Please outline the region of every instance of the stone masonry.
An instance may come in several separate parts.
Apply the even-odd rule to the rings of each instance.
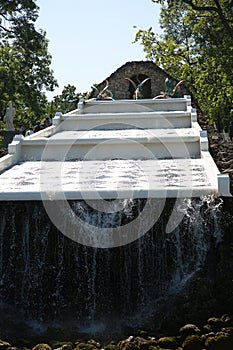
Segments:
[[[117,100],[120,99],[132,99],[134,92],[134,88],[132,84],[124,78],[129,78],[137,84],[147,78],[151,78],[143,86],[144,94],[144,98],[152,98],[158,95],[160,95],[161,91],[165,89],[165,80],[167,76],[173,84],[176,85],[178,81],[165,72],[164,70],[160,68],[151,61],[131,61],[133,62],[128,62],[119,68],[102,82],[96,85],[100,92],[106,85],[106,79],[109,85],[109,89],[113,94],[113,98]],[[186,89],[182,88],[181,91],[181,98],[185,94],[189,94]],[[96,92],[93,90],[89,98],[96,97]]]

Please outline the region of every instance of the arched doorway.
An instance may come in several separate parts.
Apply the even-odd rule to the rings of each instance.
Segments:
[[[151,80],[149,79],[143,83],[145,79],[150,78],[146,75],[142,74],[138,74],[130,77],[130,80],[134,82],[137,87],[140,84],[142,84],[140,88],[140,92],[141,94],[140,98],[145,98],[143,99],[150,98],[151,98]],[[130,99],[134,99],[135,97],[135,87],[129,80],[129,87]]]

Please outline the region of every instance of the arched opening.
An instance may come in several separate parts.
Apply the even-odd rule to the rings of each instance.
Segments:
[[[146,75],[142,74],[138,74],[130,77],[130,80],[132,80],[138,88],[139,84],[141,84],[140,89],[140,98],[146,99],[147,98],[151,98],[151,80],[149,79],[144,83],[143,83],[145,79],[150,78]],[[130,94],[130,99],[134,99],[135,97],[135,86],[131,83],[129,81],[129,88],[128,90]]]

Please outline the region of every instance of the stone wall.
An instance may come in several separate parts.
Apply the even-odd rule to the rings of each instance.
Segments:
[[[173,78],[163,70],[156,65],[151,61],[131,61],[133,62],[128,62],[119,68],[102,82],[96,86],[100,92],[106,85],[106,79],[109,84],[109,89],[113,94],[113,99],[132,99],[134,91],[133,85],[128,81],[124,78],[129,78],[136,82],[138,81],[141,82],[145,79],[149,77],[150,79],[143,86],[144,94],[144,98],[152,98],[160,94],[161,91],[165,89],[165,80],[167,76],[174,85],[179,81]],[[184,94],[188,94],[186,89],[181,90],[181,98]],[[95,91],[93,91],[90,97],[95,97]]]

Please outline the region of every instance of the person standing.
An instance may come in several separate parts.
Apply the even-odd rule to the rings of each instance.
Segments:
[[[34,133],[33,130],[32,126],[30,129],[26,131],[25,136],[29,136]]]
[[[22,125],[20,125],[19,128],[19,134],[22,135],[23,135],[24,131]]]

